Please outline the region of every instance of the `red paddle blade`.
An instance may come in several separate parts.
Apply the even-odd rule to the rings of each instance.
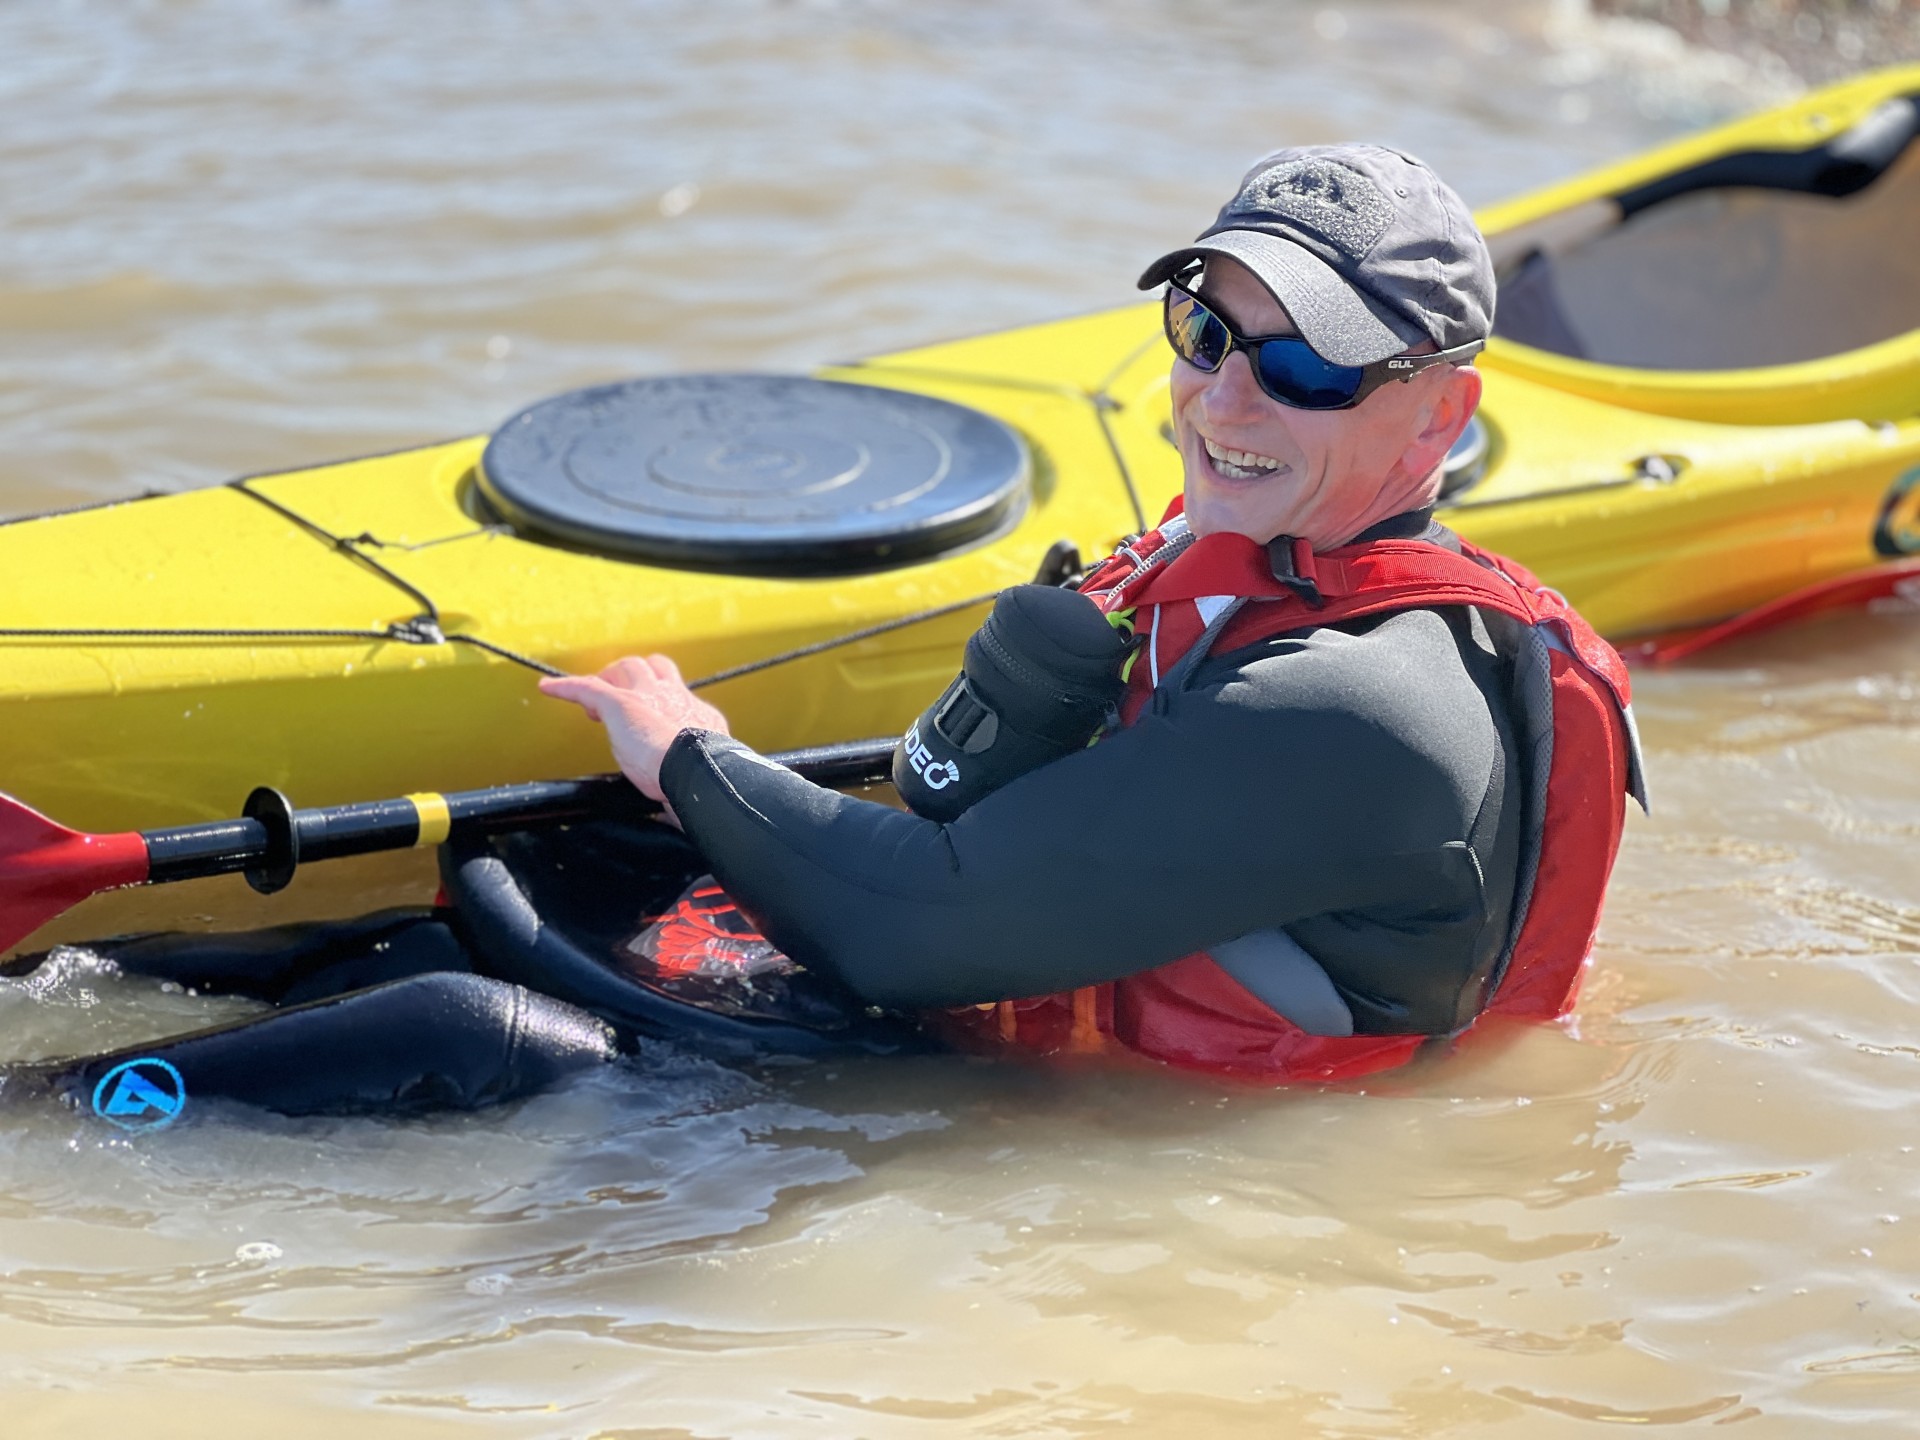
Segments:
[[[1659,666],[1691,658],[1711,647],[1808,619],[1833,610],[1865,607],[1878,600],[1898,599],[1920,606],[1920,557],[1847,574],[1805,588],[1745,612],[1719,624],[1672,639],[1650,641],[1639,654]]]
[[[100,891],[140,883],[148,877],[148,857],[145,839],[137,831],[103,836],[69,830],[0,792],[0,954],[82,900]]]

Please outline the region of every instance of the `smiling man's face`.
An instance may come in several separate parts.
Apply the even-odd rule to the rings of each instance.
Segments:
[[[1237,532],[1263,543],[1281,534],[1305,538],[1317,549],[1333,548],[1384,518],[1433,503],[1445,454],[1471,417],[1480,394],[1480,377],[1471,367],[1435,366],[1405,383],[1386,383],[1351,410],[1311,411],[1285,407],[1261,391],[1245,355],[1237,349],[1211,375],[1177,358],[1170,374],[1174,428],[1185,471],[1185,513],[1195,534]],[[1285,310],[1251,272],[1232,259],[1211,259],[1197,293],[1241,334],[1258,337],[1299,333]]]

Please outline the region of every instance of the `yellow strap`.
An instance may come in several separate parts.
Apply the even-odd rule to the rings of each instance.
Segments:
[[[1010,1043],[1018,1039],[1018,1016],[1013,1003],[1009,1001],[1001,1001],[994,1006],[999,1034],[1003,1041]]]
[[[429,792],[404,796],[414,807],[417,813],[419,832],[415,844],[417,848],[425,848],[439,845],[447,839],[451,828],[451,816],[447,801],[441,794]]]
[[[1104,1049],[1104,1039],[1098,1026],[1098,987],[1082,987],[1072,991],[1072,1009],[1073,1015],[1069,1047],[1075,1053],[1091,1053]]]

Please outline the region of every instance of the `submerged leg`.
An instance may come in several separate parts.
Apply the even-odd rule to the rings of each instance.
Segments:
[[[613,1029],[584,1011],[512,984],[463,973],[431,973],[309,1002],[239,1022],[100,1055],[10,1068],[8,1079],[29,1090],[52,1090],[105,1117],[164,1123],[202,1099],[234,1100],[289,1115],[365,1113],[412,1114],[445,1109],[474,1109],[535,1093],[570,1074],[609,1062],[620,1054]],[[119,1080],[132,1071],[131,1091]]]
[[[231,994],[278,1003],[298,1003],[435,971],[468,971],[473,968],[463,946],[445,920],[445,912],[424,907],[404,907],[339,921],[308,922],[243,932],[205,933],[159,932],[89,942],[85,948],[114,963],[124,973],[170,981],[205,993]],[[26,973],[46,957],[38,954],[8,964],[10,973]]]

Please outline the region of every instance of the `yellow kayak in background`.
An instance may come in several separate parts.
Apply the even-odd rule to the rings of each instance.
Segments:
[[[723,708],[749,743],[779,750],[900,730],[946,683],[994,591],[1062,568],[1067,545],[1091,560],[1156,519],[1180,486],[1156,303],[886,356],[804,377],[667,377],[555,397],[482,437],[0,526],[0,788],[71,825],[101,831],[231,814],[252,786],[270,783],[308,806],[605,769],[604,739],[576,710],[540,699],[529,663],[582,672],[634,651],[666,651]],[[1913,144],[1920,68],[1881,73],[1493,209],[1483,217],[1502,277],[1501,331],[1487,351],[1482,419],[1450,461],[1446,520],[1467,536],[1532,568],[1615,638],[1706,623],[1920,544],[1920,144]]]

